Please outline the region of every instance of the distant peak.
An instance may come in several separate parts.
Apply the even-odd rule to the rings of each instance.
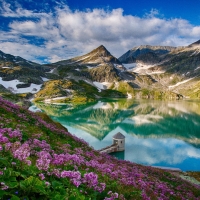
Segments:
[[[110,53],[105,47],[106,46],[101,45],[100,46],[96,48],[90,52],[84,55],[80,56],[64,61],[62,62],[65,63],[72,63],[81,64],[85,64],[87,63],[91,65],[91,64],[95,64],[110,63],[121,64],[119,60]]]
[[[171,50],[176,48],[177,47],[167,46],[159,46],[145,45],[142,45],[135,47],[130,50],[134,50],[141,49],[139,50],[144,49],[160,50],[166,50],[171,51]]]
[[[200,44],[200,40],[197,41],[187,46],[190,47],[199,46]]]
[[[104,47],[106,46],[101,45],[94,50],[100,50],[109,51]]]
[[[110,55],[110,52],[104,47],[106,46],[101,45],[89,53],[90,54],[96,53],[94,54],[98,53],[100,55],[104,55],[105,56]]]
[[[101,45],[97,48],[105,48],[105,46],[103,45]]]

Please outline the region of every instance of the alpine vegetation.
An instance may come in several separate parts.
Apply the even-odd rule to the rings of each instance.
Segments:
[[[123,200],[140,199],[149,200],[158,199],[166,200],[191,199],[198,200],[200,196],[200,187],[186,181],[169,171],[140,165],[125,161],[119,160],[106,154],[102,154],[88,146],[85,141],[70,134],[67,130],[58,123],[54,122],[46,115],[42,113],[33,113],[22,107],[0,98],[0,198],[17,200],[20,199],[37,199],[46,200],[44,199],[93,200],[111,200],[118,199]]]

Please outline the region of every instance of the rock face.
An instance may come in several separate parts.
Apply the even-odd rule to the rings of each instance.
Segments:
[[[111,64],[103,64],[91,69],[90,68],[89,73],[90,75],[92,80],[94,81],[101,82],[113,82],[118,80],[119,81],[120,79],[118,70]]]

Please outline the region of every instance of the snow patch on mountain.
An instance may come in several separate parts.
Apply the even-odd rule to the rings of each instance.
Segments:
[[[96,87],[98,90],[98,92],[102,92],[100,91],[106,88],[103,87],[105,86],[98,82],[93,82],[93,83]]]
[[[200,67],[200,66],[196,68],[195,71],[199,69]]]
[[[24,82],[21,82],[18,80],[17,79],[9,81],[4,81],[3,82],[2,77],[0,77],[0,84],[1,84],[7,89],[13,92],[14,93],[27,93],[29,92],[34,93],[38,92],[41,88],[42,84],[38,85],[31,83],[30,87],[22,88],[17,88],[16,85],[20,84],[24,84]]]
[[[114,83],[111,82],[104,82],[100,83],[103,84],[106,88],[107,89]]]
[[[24,88],[20,88],[15,90],[14,93],[30,93],[28,92],[32,93],[36,93],[41,90],[41,88],[42,84],[39,85],[31,83],[30,87]]]
[[[128,71],[134,72],[142,75],[148,74],[149,75],[154,74],[158,74],[165,73],[165,71],[161,70],[154,71],[150,71],[149,69],[156,66],[156,64],[152,65],[145,64],[141,63],[137,62],[139,63],[123,64],[123,65],[127,70]]]
[[[93,82],[94,85],[98,88],[102,90],[108,89],[107,88],[103,83],[97,82]]]
[[[131,70],[136,67],[137,64],[136,63],[133,63],[129,64],[123,64],[123,65],[128,71]]]
[[[70,93],[72,93],[74,91],[70,89],[66,89],[64,90]]]
[[[138,73],[143,73],[147,71],[145,70],[149,70],[148,69],[155,66],[156,65],[148,65],[140,63],[137,63],[136,66],[132,71]]]
[[[53,73],[55,69],[54,67],[51,71],[50,69],[50,72],[47,73]]]
[[[105,90],[109,88],[112,84],[113,83],[108,82],[95,82],[97,81],[93,82],[93,85],[97,88],[100,93],[102,91],[100,90]],[[92,84],[90,82],[85,80],[87,83]]]
[[[168,86],[169,89],[173,88],[185,83],[190,81],[190,80],[194,79],[194,77],[177,83],[174,85]]]
[[[193,52],[190,56],[198,55],[200,52],[200,50],[198,51]]]
[[[93,82],[89,80],[84,80],[85,82],[91,85],[93,84]]]
[[[51,80],[45,77],[41,77],[44,82]]]
[[[95,67],[91,66],[87,66],[88,69],[93,69]]]
[[[0,84],[2,84],[5,88],[9,89],[13,88],[13,90],[17,90],[17,89],[16,85],[19,84],[23,84],[23,82],[21,82],[18,80],[17,79],[9,81],[4,81],[3,82],[2,77],[0,77]]]

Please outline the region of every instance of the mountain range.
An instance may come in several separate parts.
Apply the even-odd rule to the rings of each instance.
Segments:
[[[200,99],[200,40],[189,45],[181,47],[159,46],[142,45],[129,50],[124,54],[118,58],[115,57],[102,45],[87,54],[66,60],[64,60],[54,63],[43,65],[29,61],[17,56],[10,55],[0,51],[0,94],[9,100],[20,101],[21,99],[50,102],[70,102],[68,101],[78,102],[93,101],[100,98],[117,98],[121,97],[126,98],[173,99],[187,98],[194,99]]]

